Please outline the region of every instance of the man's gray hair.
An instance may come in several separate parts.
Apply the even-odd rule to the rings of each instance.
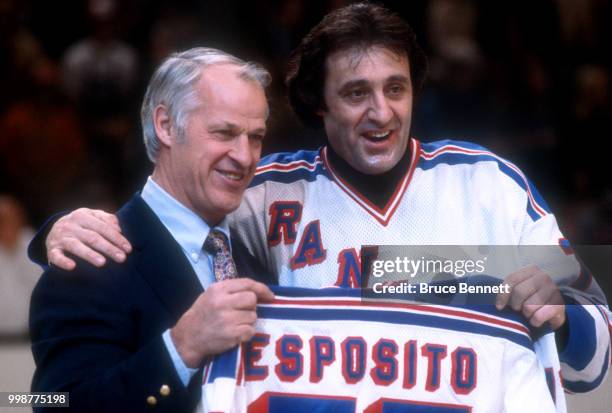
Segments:
[[[238,66],[240,78],[258,82],[264,89],[271,83],[271,77],[268,71],[258,64],[253,62],[247,62],[232,55],[217,49],[200,47],[173,54],[160,65],[151,78],[144,97],[141,112],[141,123],[143,131],[143,136],[148,158],[155,164],[160,147],[160,142],[156,134],[153,119],[155,108],[159,105],[164,105],[167,109],[174,128],[179,139],[184,139],[184,134],[189,112],[196,108],[199,103],[195,86],[199,79],[204,68],[208,66],[220,64],[230,64]]]

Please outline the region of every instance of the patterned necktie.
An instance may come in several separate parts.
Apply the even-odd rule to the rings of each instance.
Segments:
[[[209,233],[204,243],[204,250],[213,256],[213,263],[214,273],[216,281],[237,278],[237,272],[235,264],[230,252],[228,240],[225,234],[218,230],[213,229]]]

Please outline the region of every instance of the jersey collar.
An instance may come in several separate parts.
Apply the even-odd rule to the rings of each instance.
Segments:
[[[405,174],[399,181],[393,193],[384,207],[379,207],[372,202],[345,179],[340,176],[329,161],[329,157],[327,152],[328,148],[324,147],[321,152],[324,164],[334,182],[353,200],[377,220],[381,225],[386,226],[389,222],[397,208],[411,180],[413,174],[416,167],[420,151],[420,142],[416,139],[412,138],[410,141],[410,147],[405,156],[410,156],[410,164]]]

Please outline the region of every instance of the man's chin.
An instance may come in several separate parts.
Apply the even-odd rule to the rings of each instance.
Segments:
[[[223,211],[225,215],[226,215],[236,210],[240,205],[242,198],[243,193],[241,193],[240,196],[233,196],[235,195],[229,196],[219,197],[215,203],[215,207],[217,211]]]

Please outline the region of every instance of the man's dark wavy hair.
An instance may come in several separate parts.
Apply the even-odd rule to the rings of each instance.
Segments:
[[[414,95],[420,91],[427,71],[427,59],[423,51],[416,41],[416,37],[411,27],[401,17],[382,6],[366,2],[353,4],[329,13],[305,37],[290,57],[288,73],[286,79],[290,103],[295,113],[306,126],[320,129],[323,125],[322,118],[316,112],[326,109],[323,93],[326,70],[325,63],[328,56],[336,51],[356,48],[364,50],[373,45],[382,46],[398,54],[405,54],[408,58]]]

